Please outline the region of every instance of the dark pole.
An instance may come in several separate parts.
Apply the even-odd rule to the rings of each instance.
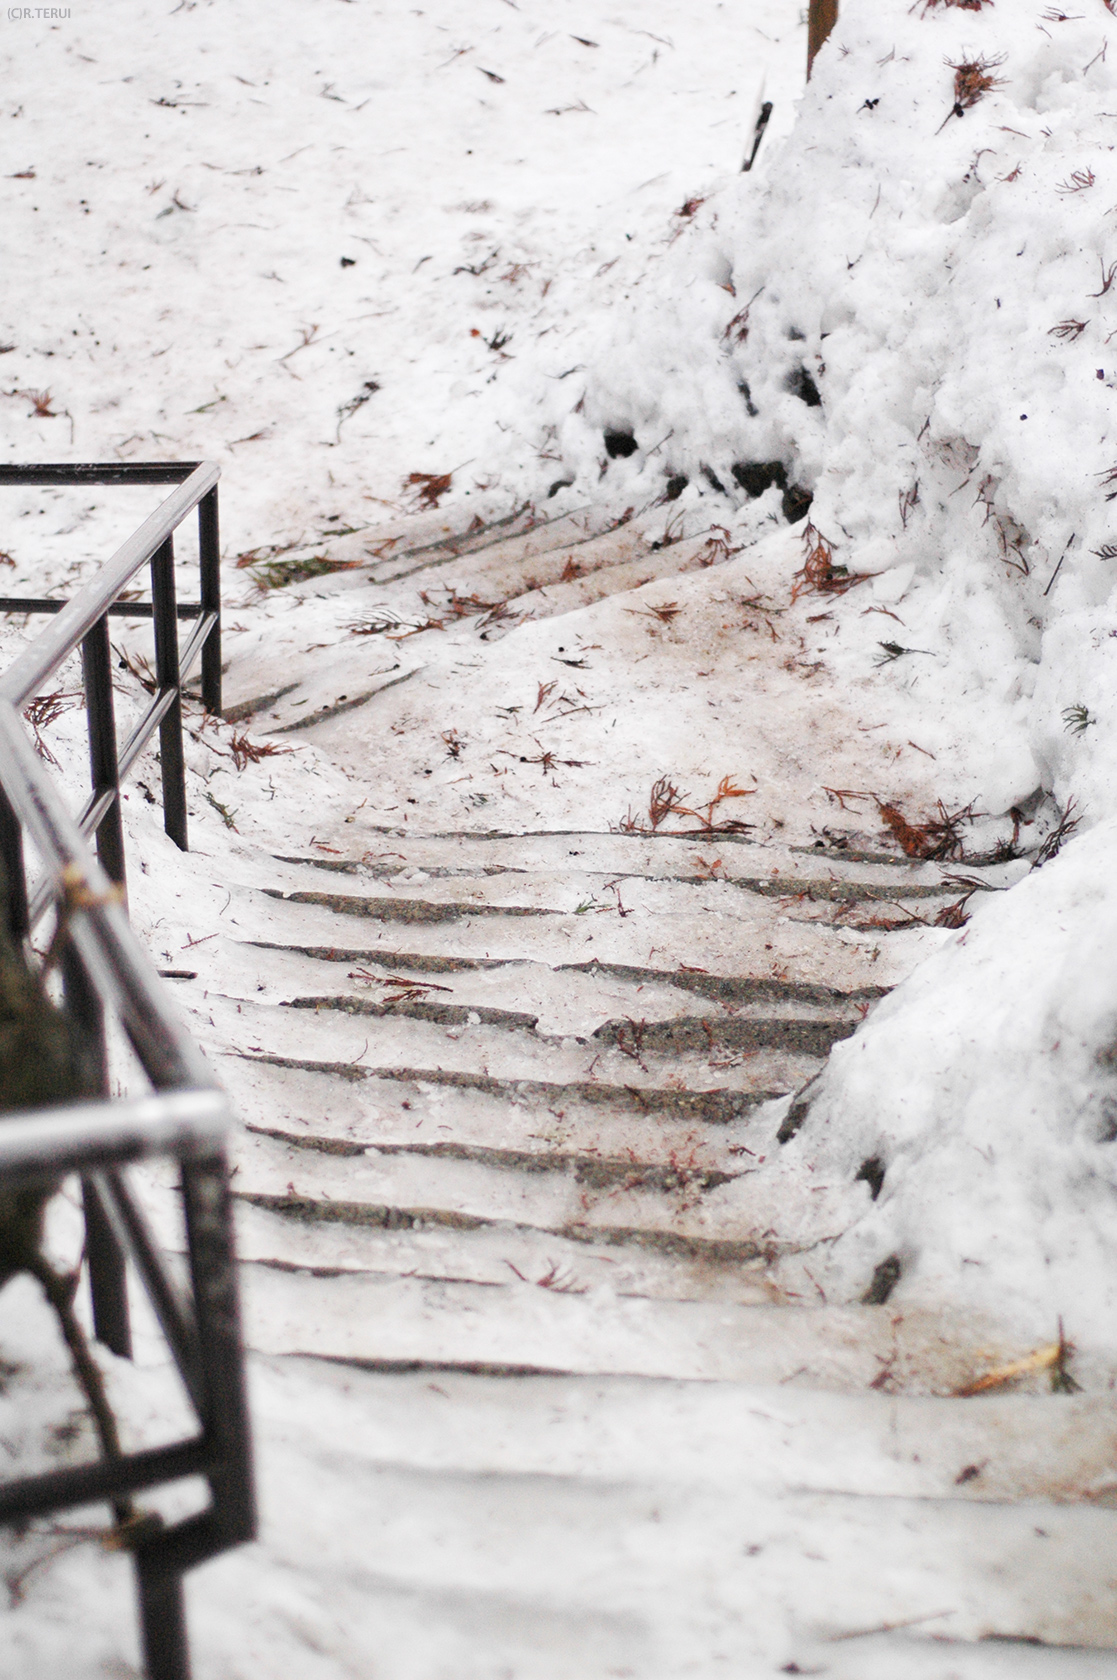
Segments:
[[[123,887],[125,883],[125,855],[120,799],[116,733],[111,668],[111,655],[107,617],[102,617],[82,641],[82,657],[87,716],[92,788],[95,796],[112,791],[115,797],[97,829],[96,841],[99,859],[111,880]]]
[[[202,651],[202,698],[207,711],[217,716],[221,713],[222,699],[221,604],[218,494],[216,486],[201,499],[198,508],[199,534],[200,600],[202,617],[217,614],[217,623],[208,636]]]
[[[7,930],[13,942],[17,945],[30,933],[21,826],[2,788],[0,788],[0,885],[6,898],[4,913]]]
[[[146,1680],[190,1680],[191,1670],[187,1640],[183,1582],[180,1572],[166,1569],[154,1555],[140,1548],[135,1555],[144,1666]]]
[[[157,684],[161,695],[172,690],[173,700],[160,725],[160,750],[165,832],[182,851],[188,850],[187,819],[177,618],[175,592],[173,539],[168,538],[153,555],[151,568]]]
[[[833,29],[838,17],[838,0],[809,0],[807,77],[809,81],[815,57],[826,41]]]

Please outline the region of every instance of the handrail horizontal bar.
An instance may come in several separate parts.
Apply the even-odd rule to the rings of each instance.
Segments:
[[[203,462],[131,462],[127,463],[8,463],[0,465],[0,485],[43,484],[73,485],[88,484],[170,484],[184,482]]]
[[[13,613],[58,613],[69,604],[69,599],[8,597],[0,597],[0,611]],[[111,603],[104,610],[108,616],[128,618],[152,618],[154,609],[152,602],[128,601],[117,600]],[[196,619],[202,614],[201,602],[178,603],[176,610],[180,619]]]
[[[134,1162],[155,1155],[172,1155],[179,1159],[208,1157],[223,1148],[229,1124],[228,1101],[222,1092],[212,1089],[166,1091],[132,1099],[94,1101],[41,1110],[27,1110],[5,1114],[0,1125],[0,1173],[6,1189],[14,1183],[73,1172],[85,1174]]]
[[[142,565],[149,561],[185,517],[216,484],[220,475],[217,463],[203,462],[166,498],[149,518],[127,539],[88,585],[78,591],[53,621],[20,656],[0,680],[0,696],[21,708],[97,623]]]
[[[201,621],[180,653],[180,684],[185,682],[187,675],[201,654],[204,645],[212,631],[217,627],[219,620],[218,613],[209,613]]]
[[[15,816],[28,831],[50,875],[60,877],[67,870],[82,883],[84,906],[70,912],[69,930],[87,974],[103,999],[112,1001],[123,1022],[138,1058],[156,1089],[179,1087],[210,1089],[216,1084],[213,1074],[164,991],[102,867],[90,853],[79,828],[43,769],[11,703],[0,693],[0,780]]]
[[[43,1473],[0,1486],[0,1525],[46,1512],[94,1503],[148,1487],[204,1473],[210,1468],[211,1453],[204,1436],[189,1441],[139,1451],[120,1458]]]
[[[138,722],[118,756],[118,777],[123,782],[135,761],[173,703],[177,694],[178,689],[168,689],[159,693]]]
[[[119,789],[110,787],[99,794],[92,794],[77,819],[82,832],[87,838],[98,830],[107,813],[119,796]]]

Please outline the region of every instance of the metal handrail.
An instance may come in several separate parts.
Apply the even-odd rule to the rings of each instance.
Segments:
[[[154,1090],[150,1095],[0,1116],[0,1187],[52,1182],[69,1171],[82,1174],[88,1265],[95,1333],[115,1354],[131,1356],[124,1255],[129,1256],[148,1294],[195,1412],[199,1431],[183,1441],[0,1484],[0,1523],[121,1496],[187,1476],[204,1476],[210,1488],[208,1509],[170,1527],[149,1519],[132,1537],[147,1675],[153,1680],[190,1680],[181,1574],[255,1533],[254,1491],[224,1138],[230,1120],[226,1100],[129,924],[122,901],[124,862],[119,783],[156,727],[160,728],[165,828],[184,850],[187,843],[181,700],[182,680],[192,658],[203,658],[203,697],[212,710],[220,708],[220,599],[217,544],[216,465],[142,463],[129,465],[0,467],[0,483],[177,483],[178,488],[69,603],[0,599],[0,610],[51,612],[54,621],[0,679],[0,854],[7,869],[9,931],[18,939],[28,932],[35,916],[57,899],[68,1014],[80,1031],[89,1064],[105,1069],[104,1011],[113,1010]],[[93,790],[81,816],[73,817],[27,737],[19,711],[79,644],[83,654]],[[122,607],[155,620],[158,693],[122,750],[116,742],[107,623]],[[125,1179],[129,1165],[156,1154],[180,1163],[190,1285],[185,1290],[167,1264]],[[195,506],[199,517],[202,599],[184,610],[175,603],[172,533]],[[21,864],[25,832],[45,865],[45,881],[29,907]],[[153,603],[120,603],[119,594],[146,562],[152,566]],[[199,623],[180,657],[178,618],[198,617]],[[89,851],[87,835],[96,832],[98,858]]]
[[[158,727],[165,830],[181,849],[189,849],[181,713],[182,685],[200,659],[203,703],[211,713],[220,713],[222,698],[220,566],[216,463],[145,463],[0,465],[0,484],[174,484],[176,488],[119,548],[95,577],[67,601],[22,597],[0,597],[0,612],[52,614],[54,621],[0,678],[0,698],[21,709],[79,646],[82,654],[93,789],[78,822],[85,836],[95,835],[100,859],[117,885],[126,885],[119,784]],[[108,616],[151,617],[155,636],[157,693],[122,750],[116,740]],[[22,859],[12,818],[0,799],[0,854],[8,870],[14,933],[30,932],[50,906],[49,882],[27,904]],[[196,507],[198,517],[199,601],[178,605],[175,590],[173,532]],[[145,564],[151,567],[152,602],[122,601],[120,596]],[[200,620],[184,649],[179,649],[178,622],[185,617]]]
[[[142,566],[150,561],[184,519],[218,482],[219,468],[214,462],[197,463],[186,479],[121,546],[94,578],[72,597],[53,622],[0,678],[0,694],[19,708],[28,701],[104,615],[109,604],[116,601]],[[0,468],[0,484],[28,482],[19,476],[20,468]],[[96,482],[87,470],[81,480],[71,480],[60,471],[51,482]],[[63,469],[67,473],[81,469]],[[141,482],[153,482],[149,476]]]

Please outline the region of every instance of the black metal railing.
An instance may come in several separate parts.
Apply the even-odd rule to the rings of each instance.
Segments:
[[[189,1477],[204,1477],[210,1498],[205,1510],[169,1526],[153,1515],[126,1537],[136,1568],[145,1669],[151,1680],[189,1680],[182,1572],[255,1534],[255,1506],[226,1155],[227,1103],[132,931],[123,908],[124,858],[119,785],[149,738],[159,729],[165,829],[186,850],[187,831],[181,707],[183,679],[200,656],[204,703],[220,710],[220,599],[216,465],[146,463],[137,465],[0,467],[0,484],[171,483],[179,487],[69,602],[0,598],[5,611],[51,613],[55,619],[0,679],[0,852],[7,884],[6,920],[14,938],[21,940],[53,905],[67,1007],[98,1089],[108,1094],[106,1013],[119,1021],[152,1089],[140,1098],[94,1101],[0,1117],[0,1188],[54,1184],[66,1172],[81,1175],[86,1226],[85,1250],[95,1334],[114,1354],[131,1357],[126,1263],[130,1259],[154,1309],[198,1421],[185,1440],[0,1484],[0,1524],[122,1496]],[[93,788],[79,816],[72,816],[23,728],[22,709],[79,646],[83,661]],[[154,618],[157,693],[122,748],[116,738],[107,618],[119,614]],[[157,1245],[126,1176],[129,1165],[155,1155],[179,1161],[190,1283],[183,1289]],[[198,508],[201,585],[198,604],[175,604],[173,531]],[[151,565],[152,603],[122,602],[120,595],[144,565]],[[25,834],[38,855],[43,877],[28,898],[23,855]],[[199,620],[186,647],[179,652],[178,618]]]
[[[183,851],[188,845],[181,701],[182,684],[200,658],[202,701],[212,714],[221,711],[220,562],[216,464],[205,462],[0,466],[0,487],[27,484],[70,486],[82,484],[177,484],[179,488],[122,546],[93,581],[69,600],[0,596],[0,612],[56,614],[55,621],[22,655],[0,681],[0,694],[21,709],[75,649],[80,646],[86,695],[92,790],[77,822],[85,836],[95,835],[98,855],[109,877],[124,887],[125,871],[119,787],[158,726],[165,830]],[[153,619],[156,694],[124,744],[118,746],[114,713],[108,616]],[[200,601],[179,606],[176,601],[173,532],[197,507]],[[122,593],[146,564],[150,567],[151,602],[121,600]],[[0,848],[11,879],[16,881],[23,866],[3,828],[4,814],[0,811]],[[198,619],[196,629],[180,653],[178,619]],[[40,896],[31,902],[29,924],[33,927],[51,900]]]

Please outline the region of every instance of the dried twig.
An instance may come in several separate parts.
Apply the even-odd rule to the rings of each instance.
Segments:
[[[633,833],[657,832],[670,816],[692,818],[699,823],[703,831],[711,834],[744,832],[754,826],[735,819],[714,820],[714,813],[724,801],[750,796],[757,792],[757,788],[743,789],[735,785],[731,776],[722,777],[716,792],[703,810],[689,807],[682,802],[690,796],[682,793],[667,775],[657,778],[651,790],[646,821],[629,811],[618,825],[620,832]]]
[[[1058,821],[1055,827],[1047,836],[1038,851],[1032,865],[1033,869],[1039,868],[1056,857],[1064,844],[1080,823],[1082,815],[1072,816],[1076,802],[1072,797],[1061,810],[1057,810]]]
[[[1081,1387],[1065,1368],[1074,1351],[1073,1345],[1066,1340],[1060,1318],[1058,1340],[1022,1358],[997,1367],[978,1378],[954,1390],[955,1397],[970,1397],[1001,1387],[1022,1377],[1046,1370],[1051,1371],[1051,1387],[1055,1392],[1074,1393]]]
[[[380,977],[363,968],[348,972],[347,978],[366,984],[391,988],[391,995],[384,1001],[389,1005],[399,1002],[421,1001],[429,991],[451,992],[453,988],[431,982],[420,982],[396,976]]]
[[[1113,262],[1107,266],[1101,261],[1101,287],[1099,291],[1089,295],[1095,298],[1105,295],[1111,288],[1117,275],[1117,262]]]

